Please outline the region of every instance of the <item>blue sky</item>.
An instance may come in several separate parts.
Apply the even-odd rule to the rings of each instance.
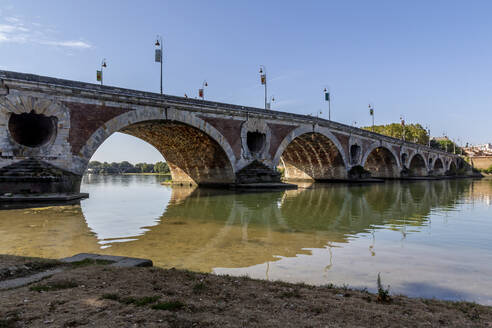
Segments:
[[[431,134],[440,136],[444,133],[464,143],[479,143],[492,142],[491,128],[492,80],[492,1],[480,1],[217,1],[46,1],[0,0],[0,69],[32,73],[95,83],[95,71],[105,57],[108,64],[104,84],[155,92],[159,92],[159,66],[154,61],[154,41],[157,33],[164,37],[164,93],[176,95],[195,95],[203,80],[207,80],[206,99],[259,107],[263,107],[263,89],[259,82],[258,68],[261,63],[267,67],[270,93],[277,99],[272,109],[305,114],[315,113],[323,108],[323,116],[327,115],[322,89],[329,86],[332,94],[332,119],[346,124],[369,125],[371,121],[367,108],[368,103],[374,104],[376,124],[396,122],[403,113],[407,122],[417,122],[431,127]],[[108,139],[92,159],[107,161],[128,160],[132,162],[161,160],[161,156],[149,145],[134,138],[118,134]]]

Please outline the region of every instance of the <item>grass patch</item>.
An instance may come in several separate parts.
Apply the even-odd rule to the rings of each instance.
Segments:
[[[18,327],[17,323],[20,319],[17,312],[10,312],[12,313],[7,313],[5,317],[1,318],[0,319],[0,328],[13,328]]]
[[[53,281],[55,282],[50,282],[46,284],[42,285],[38,285],[30,287],[30,290],[40,292],[53,291],[67,289],[78,287],[78,283],[77,283],[73,281]]]
[[[382,284],[381,279],[380,273],[378,273],[377,283],[378,291],[377,301],[380,303],[390,303],[391,301],[389,290],[390,287],[384,288]]]
[[[119,295],[110,293],[106,294],[103,294],[101,298],[104,299],[110,300],[119,301],[120,298]]]
[[[206,286],[204,282],[199,282],[201,283],[196,283],[193,287],[193,293],[197,294],[200,293],[205,290]]]
[[[156,310],[160,310],[177,311],[181,309],[185,306],[185,304],[179,301],[171,301],[169,302],[160,302],[152,306],[152,309]]]
[[[115,294],[104,294],[101,298],[115,301],[128,305],[132,304],[138,306],[144,306],[149,304],[154,303],[159,300],[160,296],[146,296],[138,298],[139,297],[120,297],[119,295]]]
[[[72,262],[70,264],[71,267],[76,268],[83,267],[91,265],[106,265],[110,264],[115,263],[114,261],[98,259],[90,259],[88,258],[80,261]]]
[[[279,296],[282,298],[301,298],[301,295],[298,289],[294,289],[289,291],[284,292]]]

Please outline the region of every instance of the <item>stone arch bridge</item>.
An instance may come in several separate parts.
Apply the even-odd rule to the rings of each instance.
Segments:
[[[360,177],[361,167],[377,178],[399,178],[408,174],[417,176],[444,175],[449,171],[465,165],[458,156],[417,144],[403,141],[320,118],[228,104],[178,97],[6,71],[0,71],[0,192],[46,192],[79,191],[81,177],[94,153],[103,142],[115,132],[121,132],[143,139],[160,151],[170,166],[173,181],[202,185],[225,185],[243,183],[279,181],[277,166],[285,166],[285,178],[295,180],[346,180]]]

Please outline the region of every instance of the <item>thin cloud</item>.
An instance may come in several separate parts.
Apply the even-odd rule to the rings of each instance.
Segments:
[[[63,47],[74,48],[85,49],[92,48],[92,45],[83,41],[42,41],[38,43],[49,45]]]
[[[80,40],[56,40],[48,36],[48,34],[56,32],[50,29],[44,27],[38,23],[32,23],[30,24],[36,28],[31,29],[25,26],[19,17],[7,17],[3,19],[8,23],[0,22],[0,42],[7,43],[5,42],[16,43],[33,43],[50,46],[54,46],[66,48],[79,49],[89,49],[93,47],[90,43]]]

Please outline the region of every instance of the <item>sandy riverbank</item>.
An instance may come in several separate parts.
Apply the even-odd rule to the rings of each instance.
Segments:
[[[330,286],[320,287],[206,274],[171,269],[167,270],[156,268],[115,268],[104,265],[90,265],[71,268],[34,284],[16,289],[0,291],[0,327],[236,327],[492,327],[492,308],[471,303],[416,299],[392,295],[389,303],[378,302],[378,295],[358,290]],[[7,279],[6,269],[20,275],[56,265],[54,261],[39,260],[7,256],[0,256],[0,269],[5,273],[0,279]],[[24,272],[14,269],[23,266]]]

